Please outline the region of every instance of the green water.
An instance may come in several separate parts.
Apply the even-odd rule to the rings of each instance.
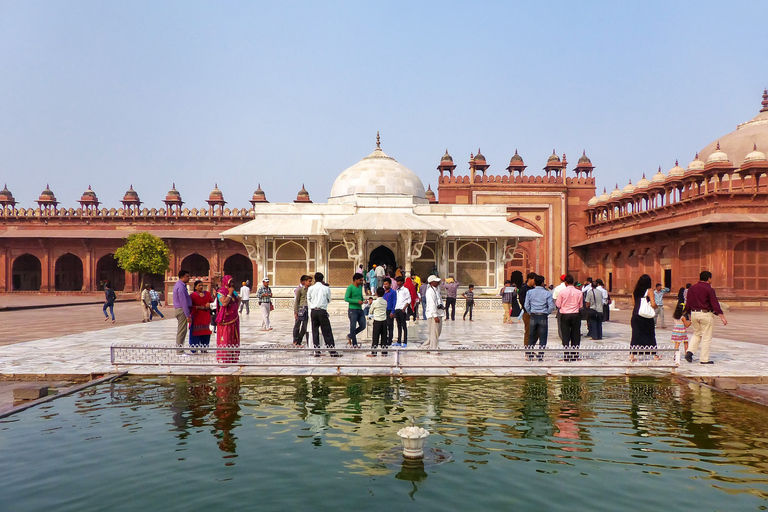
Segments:
[[[201,511],[238,510],[343,511],[450,510],[495,511],[612,511],[713,510],[732,511],[765,510],[768,505],[768,410],[717,394],[708,389],[659,379],[551,378],[487,379],[400,378],[288,378],[284,379],[175,378],[121,379],[0,420],[0,510],[13,512],[36,511]],[[452,454],[450,463],[414,467],[385,462],[380,455],[400,443],[396,433],[411,417],[432,432],[426,446]]]

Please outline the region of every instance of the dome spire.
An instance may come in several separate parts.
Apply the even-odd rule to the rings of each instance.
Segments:
[[[377,131],[376,142],[377,149],[381,149],[380,144],[380,136],[379,131]]]
[[[761,112],[768,112],[768,88],[765,88],[762,97],[762,101],[761,103],[762,107],[760,111]]]

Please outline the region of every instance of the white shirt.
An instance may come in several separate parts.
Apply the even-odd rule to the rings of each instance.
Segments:
[[[442,298],[436,288],[430,285],[426,292],[425,314],[428,319],[433,318],[439,318],[443,316],[443,310],[437,308],[437,306],[443,304]]]
[[[243,285],[240,290],[240,296],[242,300],[248,300],[250,296],[250,289],[247,285]]]
[[[557,298],[561,290],[565,288],[566,286],[565,282],[562,282],[554,288],[552,292],[552,294],[553,300],[557,300]]]
[[[582,287],[582,293],[585,293],[591,290],[592,290],[592,285],[588,283]]]
[[[602,301],[604,305],[608,304],[609,298],[609,296],[606,289],[602,286],[598,286],[597,285],[596,290],[598,290],[602,293],[603,301]]]
[[[320,282],[317,282],[307,289],[307,302],[309,309],[326,309],[331,299],[331,291],[329,287]]]
[[[407,287],[403,286],[396,290],[397,296],[395,310],[404,310],[408,304],[410,304],[412,300],[411,294]]]
[[[383,267],[384,266],[377,266],[375,270],[375,273],[377,277],[377,279],[380,279],[384,277],[385,275],[385,271]],[[380,283],[379,283],[380,285],[382,284]]]

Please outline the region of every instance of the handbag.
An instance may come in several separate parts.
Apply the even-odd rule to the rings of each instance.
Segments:
[[[648,297],[646,293],[641,301],[638,311],[638,313],[641,317],[648,318],[654,318],[655,314],[655,310],[650,303],[650,298]]]

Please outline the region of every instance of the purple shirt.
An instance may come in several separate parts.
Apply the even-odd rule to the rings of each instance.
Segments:
[[[686,301],[685,312],[694,311],[707,311],[712,312],[716,315],[721,315],[723,312],[714,291],[709,283],[703,281],[699,281],[688,290],[688,295]]]
[[[187,290],[187,285],[182,280],[178,280],[175,284],[173,290],[173,304],[175,309],[183,309],[186,317],[191,317],[191,309],[192,303],[191,298]]]

